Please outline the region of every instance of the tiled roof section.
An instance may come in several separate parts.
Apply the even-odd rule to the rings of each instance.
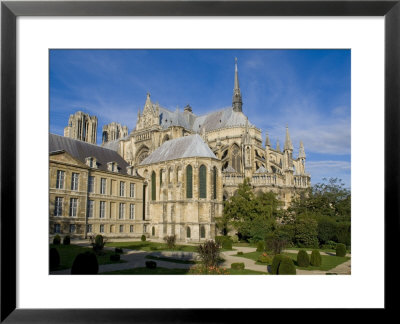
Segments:
[[[195,132],[200,132],[204,126],[206,131],[210,131],[225,127],[238,126],[245,126],[247,117],[243,113],[234,111],[232,107],[225,108],[202,116],[197,116],[191,113],[178,110],[172,111],[162,107],[159,107],[160,117],[160,124],[163,129],[166,129],[171,126],[181,126],[187,129],[192,130]],[[253,126],[250,122],[248,126]]]
[[[107,171],[107,162],[116,162],[120,170],[119,174],[127,174],[126,167],[130,165],[115,151],[102,147],[96,145],[73,139],[53,134],[49,134],[49,153],[63,150],[65,151],[78,160],[85,164],[86,163],[85,159],[88,157],[95,157],[97,161],[98,165],[98,169],[102,170]]]
[[[222,171],[224,172],[236,172],[236,170],[231,166],[229,164],[227,168]]]
[[[181,158],[196,157],[205,157],[212,158],[216,159],[216,157],[208,146],[198,134],[186,136],[168,141],[164,143],[141,162],[140,165],[144,165],[162,162]]]
[[[267,173],[268,172],[262,165],[260,168],[255,171],[255,173]]]

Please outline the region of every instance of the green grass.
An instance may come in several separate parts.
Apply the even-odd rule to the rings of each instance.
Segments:
[[[149,259],[162,261],[173,262],[171,263],[189,264],[194,264],[198,263],[198,262],[190,260],[186,260],[173,258],[165,257],[160,257],[149,255],[148,255],[144,258]]]
[[[349,257],[343,257],[331,256],[321,255],[321,258],[322,262],[320,267],[308,266],[310,267],[299,267],[297,264],[297,253],[282,253],[285,255],[289,256],[294,262],[296,268],[303,270],[317,270],[326,271],[332,269],[346,261],[350,259]],[[244,253],[243,255],[237,255],[235,256],[247,258],[252,260],[257,261],[259,256],[263,253],[261,252],[252,252],[248,253]],[[256,264],[265,265],[267,265],[264,263],[256,262]]]
[[[83,253],[89,251],[93,252],[93,249],[88,247],[84,247],[76,245],[70,244],[72,245],[56,245],[50,244],[50,247],[55,247],[58,251],[60,255],[60,266],[56,270],[68,269],[72,267],[73,262],[75,258],[79,253]],[[127,262],[123,260],[115,261],[117,262],[110,261],[110,255],[115,253],[113,251],[103,250],[101,255],[96,255],[99,265],[105,264],[122,263]]]
[[[303,248],[291,247],[289,248],[285,248],[285,250],[296,250],[294,251],[298,250],[303,249],[310,252],[315,249],[311,248]],[[327,253],[331,253],[335,254],[336,252],[336,250],[334,249],[324,249],[321,248],[317,249],[318,251]],[[351,253],[351,251],[349,250],[347,250],[346,253]]]
[[[136,268],[124,270],[120,270],[111,272],[103,273],[101,274],[112,275],[124,274],[127,275],[136,275],[134,274],[143,275],[184,275],[189,274],[189,269],[176,269],[160,268],[150,269],[143,267],[141,268]],[[227,269],[229,275],[267,275],[268,273],[243,269],[245,270],[239,270]]]

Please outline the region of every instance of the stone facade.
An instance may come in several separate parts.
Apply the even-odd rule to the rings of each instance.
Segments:
[[[128,130],[127,126],[122,126],[122,125],[115,122],[103,126],[102,133],[102,144],[106,143],[110,141],[114,141],[127,136],[128,134]]]
[[[110,237],[139,237],[146,232],[147,221],[143,218],[143,178],[137,175],[135,170],[122,161],[114,151],[104,152],[100,150],[109,151],[96,146],[84,143],[79,143],[75,140],[67,140],[51,134],[50,139],[49,184],[49,211],[50,231],[51,235],[59,233],[82,238],[92,234],[100,234]],[[82,156],[82,152],[87,153],[87,157]]]
[[[79,140],[94,144],[98,143],[97,142],[97,123],[98,121],[96,116],[88,116],[90,115],[81,111],[79,111],[69,117],[68,126],[64,128],[64,136],[70,138]]]

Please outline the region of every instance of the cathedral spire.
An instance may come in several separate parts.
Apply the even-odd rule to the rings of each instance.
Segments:
[[[280,147],[279,140],[277,140],[276,145],[276,151],[279,151],[280,153]]]
[[[292,150],[293,152],[293,147],[290,137],[288,127],[286,124],[286,135],[285,139],[284,150]]]
[[[235,71],[234,86],[232,104],[233,110],[237,112],[242,112],[242,98],[239,85],[238,74],[237,62],[237,58],[235,58]]]
[[[270,147],[271,145],[270,140],[268,134],[268,132],[266,132],[265,145],[266,147]]]
[[[301,140],[300,142],[299,154],[298,157],[301,158],[306,158],[306,156],[303,143]]]

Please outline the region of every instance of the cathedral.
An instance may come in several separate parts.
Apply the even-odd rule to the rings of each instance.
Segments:
[[[255,193],[273,191],[286,208],[298,192],[310,187],[310,177],[305,168],[306,157],[303,144],[301,141],[297,158],[293,157],[293,146],[287,126],[283,151],[278,144],[273,148],[267,133],[263,144],[261,130],[251,123],[243,112],[242,94],[240,89],[237,62],[235,58],[234,86],[231,106],[203,115],[196,115],[189,104],[182,110],[171,111],[153,102],[148,92],[143,109],[138,111],[136,126],[129,135],[126,127],[114,122],[102,128],[102,148],[118,153],[134,171],[135,176],[143,180],[143,190],[141,190],[142,218],[145,222],[143,232],[151,238],[161,239],[167,235],[176,235],[179,241],[197,242],[215,237],[218,233],[215,220],[223,214],[223,202],[233,196],[244,179],[248,178]]]

